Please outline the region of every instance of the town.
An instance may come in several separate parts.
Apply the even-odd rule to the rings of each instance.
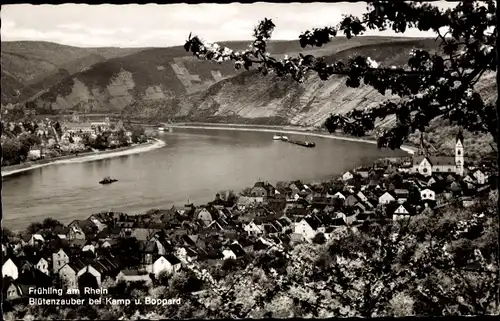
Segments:
[[[300,181],[280,182],[275,186],[261,180],[237,195],[231,191],[217,193],[214,200],[203,206],[191,204],[166,210],[156,209],[140,215],[112,212],[94,214],[84,220],[75,220],[66,226],[50,218],[41,223],[32,223],[26,231],[18,234],[5,230],[2,242],[4,293],[7,309],[28,300],[30,288],[59,286],[82,293],[81,289],[96,288],[100,294],[107,280],[126,283],[143,282],[150,284],[165,276],[174,275],[182,270],[189,271],[210,287],[217,287],[217,278],[202,267],[222,263],[249,262],[249,254],[264,252],[273,247],[288,248],[303,242],[321,244],[334,237],[339,230],[347,228],[362,231],[378,223],[388,221],[403,221],[427,212],[437,212],[451,204],[470,208],[478,199],[487,197],[491,190],[496,188],[496,173],[491,166],[468,164],[464,157],[463,137],[459,133],[454,157],[432,157],[422,148],[414,157],[381,160],[368,167],[362,167],[346,172],[336,179],[318,184],[307,184]]]
[[[123,121],[111,122],[109,117],[105,117],[100,121],[89,121],[77,114],[66,116],[59,120],[38,117],[34,111],[30,110],[25,111],[20,105],[3,107],[1,124],[2,130],[2,141],[3,159],[2,166],[16,165],[25,162],[32,162],[55,159],[60,157],[81,155],[99,150],[113,149],[130,146],[134,144],[147,142],[147,137],[143,128],[128,124],[124,124]]]

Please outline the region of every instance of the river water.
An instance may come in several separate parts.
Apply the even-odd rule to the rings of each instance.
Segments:
[[[263,132],[234,131],[199,129],[177,129],[172,133],[159,133],[159,138],[167,143],[164,147],[144,153],[79,163],[52,165],[4,177],[2,195],[4,226],[14,230],[22,229],[32,222],[37,222],[49,217],[68,223],[75,219],[85,219],[93,213],[111,210],[126,212],[132,214],[141,213],[153,208],[169,208],[173,205],[181,206],[190,201],[200,205],[212,200],[218,191],[232,189],[236,191],[252,185],[259,180],[266,180],[272,183],[287,180],[319,181],[329,179],[357,165],[368,164],[381,157],[406,155],[403,151],[380,150],[374,145],[370,144],[314,137],[316,148],[306,148],[272,139],[272,134]],[[97,184],[104,176],[111,176],[120,180],[114,184],[104,185]],[[304,139],[304,135],[287,135],[295,139]]]

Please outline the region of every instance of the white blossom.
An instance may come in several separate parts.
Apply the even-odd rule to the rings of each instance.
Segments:
[[[439,77],[438,83],[441,84],[445,84],[447,81],[447,79],[443,77],[441,77],[440,79]]]
[[[485,54],[487,54],[491,53],[492,49],[493,51],[493,46],[487,45],[485,45],[483,44],[480,49],[482,52],[483,50]]]
[[[473,92],[472,89],[471,90],[470,88],[466,90],[466,94],[468,98],[472,97]]]
[[[373,60],[369,57],[367,57],[367,62],[369,66],[369,67],[374,68],[378,68],[379,64],[377,62]]]

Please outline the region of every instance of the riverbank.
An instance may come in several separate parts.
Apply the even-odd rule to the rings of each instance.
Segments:
[[[282,126],[253,125],[239,124],[221,124],[199,123],[177,123],[175,124],[169,124],[165,127],[195,129],[209,129],[225,130],[244,131],[265,132],[274,133],[279,132],[280,134],[297,135],[303,135],[324,138],[366,143],[373,144],[377,144],[376,140],[337,135],[319,131],[317,129],[310,127]],[[401,150],[413,155],[418,150],[415,147],[406,145],[401,146]]]
[[[103,159],[116,157],[146,152],[163,147],[166,143],[159,139],[153,138],[152,141],[142,144],[119,148],[110,150],[95,152],[89,152],[81,153],[77,156],[73,155],[64,156],[56,158],[44,160],[16,165],[8,166],[1,169],[1,173],[2,177],[43,167],[58,164],[76,163],[93,161]]]

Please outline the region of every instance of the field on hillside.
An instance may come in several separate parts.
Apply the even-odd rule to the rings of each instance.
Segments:
[[[25,100],[41,90],[46,89],[73,73],[77,72],[98,62],[104,61],[111,58],[118,57],[134,53],[144,49],[145,48],[82,48],[63,45],[48,42],[28,41],[1,42],[2,91],[5,90],[9,92],[19,90],[21,95],[15,97],[2,95],[2,104]],[[4,72],[15,80],[15,82],[11,81],[5,82],[5,88],[3,85]]]

